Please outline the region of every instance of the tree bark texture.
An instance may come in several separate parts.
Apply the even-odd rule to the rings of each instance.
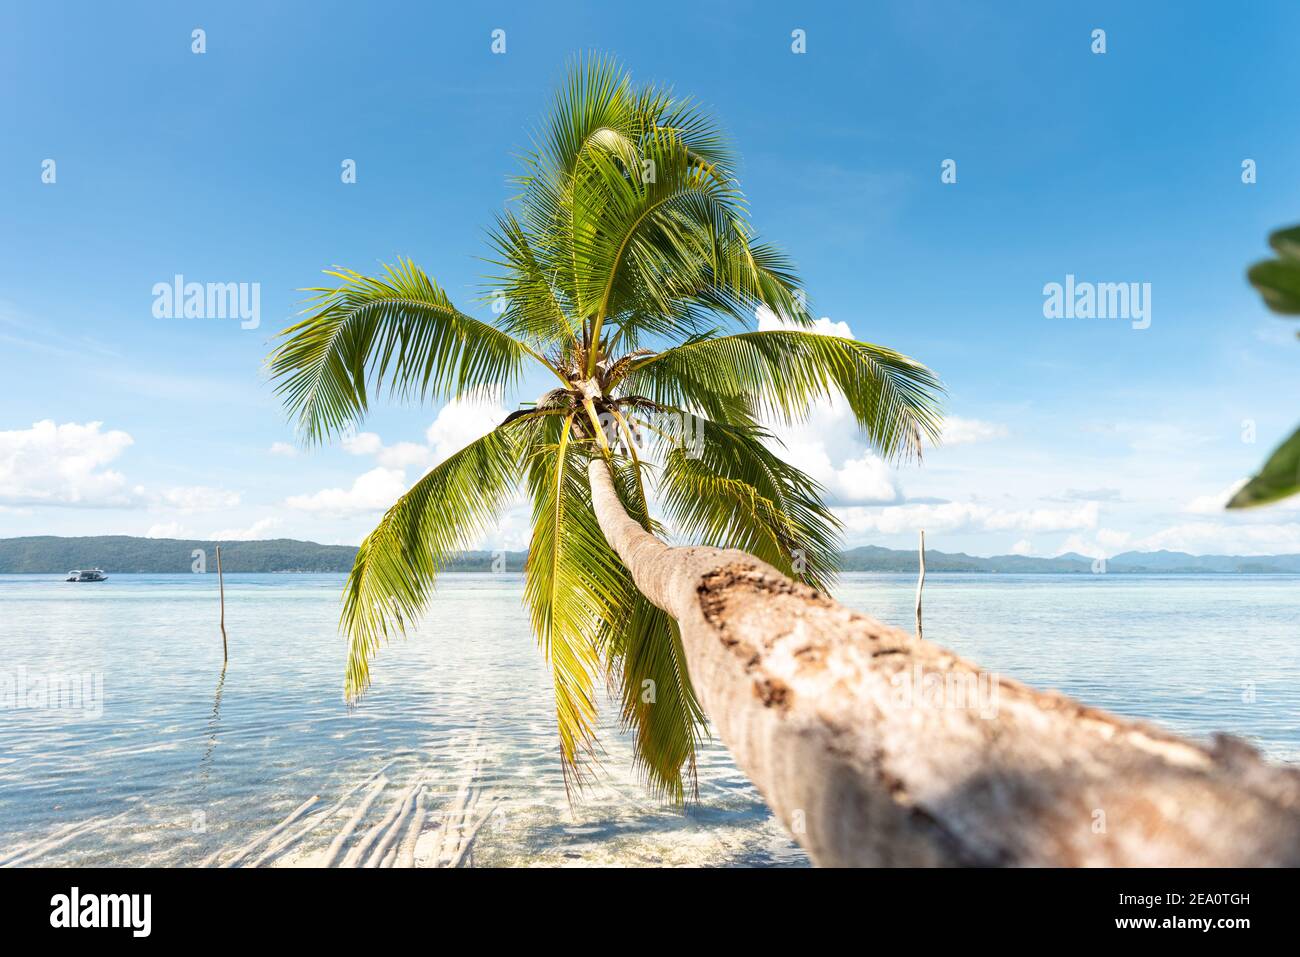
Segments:
[[[670,547],[645,531],[623,508],[604,459],[593,458],[589,468],[594,507],[603,531],[646,597],[679,621],[691,680],[721,739],[777,816],[818,866],[1300,866],[1300,769],[1267,764],[1246,742],[1220,734],[1204,745],[983,670],[948,651],[841,605],[744,552],[704,547]]]

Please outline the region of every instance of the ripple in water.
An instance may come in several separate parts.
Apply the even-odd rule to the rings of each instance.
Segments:
[[[342,575],[229,575],[226,582],[231,664],[222,675],[215,576],[114,576],[105,584],[75,586],[41,576],[0,576],[0,672],[11,677],[94,674],[102,678],[102,711],[5,708],[0,718],[0,859],[18,848],[38,848],[34,862],[50,865],[196,865],[267,833],[314,795],[326,808],[383,768],[390,783],[365,824],[372,825],[410,784],[427,775],[431,813],[452,804],[471,766],[481,761],[477,784],[492,811],[473,845],[476,865],[807,865],[720,744],[708,744],[699,759],[700,801],[683,811],[653,801],[630,773],[631,750],[610,703],[603,710],[604,755],[596,783],[569,805],[556,753],[548,676],[529,629],[518,575],[446,575],[425,625],[410,639],[385,648],[374,665],[375,688],[351,711],[340,697],[345,649],[336,629]],[[1300,757],[1300,580],[1294,577],[930,576],[926,588],[926,636],[995,671],[1128,715],[1151,718],[1194,737],[1220,729],[1243,735],[1276,759]],[[911,627],[911,576],[852,574],[838,588],[839,599],[900,627]],[[310,832],[278,863],[309,863],[325,850],[346,814]]]

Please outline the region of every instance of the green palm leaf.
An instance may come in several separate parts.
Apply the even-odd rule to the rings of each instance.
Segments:
[[[489,261],[502,269],[504,274],[491,277],[487,299],[493,301],[504,300],[507,307],[501,319],[501,328],[542,348],[557,342],[567,344],[577,341],[579,325],[571,319],[572,305],[563,296],[555,280],[561,268],[539,248],[539,243],[512,213],[498,215],[495,228],[489,231],[489,240],[497,256]]]
[[[841,523],[822,501],[822,488],[816,481],[775,454],[766,444],[772,437],[759,427],[726,425],[678,412],[687,423],[684,441],[670,435],[661,444],[664,462],[657,490],[667,518],[678,534],[705,544],[747,551],[785,573],[825,591],[835,579],[841,545]]]
[[[511,387],[531,349],[508,334],[458,311],[441,288],[409,260],[386,267],[384,278],[368,277],[347,269],[327,272],[343,281],[339,287],[311,289],[318,294],[307,318],[280,333],[283,340],[268,360],[271,375],[304,440],[314,443],[359,421],[368,410],[370,385],[379,390],[386,381],[398,398],[447,399],[490,386]]]
[[[632,588],[632,609],[630,615],[611,629],[606,651],[614,665],[623,725],[634,733],[634,765],[652,792],[675,803],[682,804],[688,792],[698,797],[696,752],[707,734],[707,720],[691,685],[677,623]]]
[[[594,751],[596,707],[595,680],[601,670],[600,649],[602,630],[608,622],[628,620],[631,610],[626,570],[605,540],[593,512],[585,474],[587,454],[573,435],[573,414],[547,422],[544,439],[535,442],[528,454],[528,483],[533,502],[533,530],[525,571],[525,601],[530,606],[533,629],[552,672],[562,765],[568,782],[585,783],[585,762]]]
[[[642,145],[641,168],[629,172],[617,157],[599,152],[586,157],[586,175],[573,192],[573,247],[578,276],[578,298],[594,320],[592,336],[598,342],[605,320],[635,309],[660,315],[671,315],[676,301],[709,287],[716,266],[715,249],[732,234],[743,213],[742,198],[735,186],[716,177],[711,169],[694,163],[688,145],[676,135],[659,132]]]
[[[928,368],[892,350],[846,338],[785,329],[701,338],[634,363],[621,387],[624,391],[643,395],[659,404],[717,409],[719,396],[747,399],[758,412],[792,422],[805,420],[815,402],[839,393],[845,396],[859,426],[877,450],[887,458],[919,453],[923,438],[937,443],[941,420],[937,399],[942,385]]]

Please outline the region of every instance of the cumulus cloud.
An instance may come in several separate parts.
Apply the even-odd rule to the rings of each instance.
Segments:
[[[837,500],[843,502],[892,502],[899,498],[900,493],[889,468],[880,457],[869,451],[859,457],[847,460],[833,475],[831,488]]]
[[[422,471],[434,463],[433,451],[427,446],[413,442],[400,442],[393,445],[385,445],[378,433],[364,432],[350,434],[343,437],[340,444],[343,450],[353,455],[362,456],[373,456],[378,464],[386,468],[400,470],[412,466],[419,466]]]
[[[373,457],[377,465],[392,472],[413,468],[422,474],[495,427],[509,414],[502,404],[503,390],[499,387],[490,387],[450,401],[443,406],[425,433],[426,443],[403,441],[388,446],[375,432],[350,433],[341,439],[341,448],[352,455]]]
[[[819,334],[853,339],[851,328],[844,322],[833,322],[827,317],[818,318],[810,328],[786,320],[764,305],[759,305],[755,313],[759,331],[765,331],[783,329],[798,329]]]
[[[299,450],[293,444],[277,441],[272,444],[269,449],[270,454],[287,457],[293,457],[297,455]]]
[[[291,508],[311,512],[321,512],[341,515],[385,510],[395,502],[408,488],[403,470],[385,468],[381,466],[371,470],[358,477],[348,489],[338,488],[323,489],[315,493],[288,497],[286,504]]]
[[[862,439],[851,411],[842,397],[837,395],[814,405],[806,421],[791,426],[775,421],[764,422],[777,441],[770,444],[774,452],[815,479],[825,487],[827,500],[840,505],[886,504],[901,501],[903,494],[890,467],[868,447]],[[766,307],[755,310],[759,331],[788,328],[801,328],[785,320]],[[852,338],[852,331],[846,322],[834,322],[824,316],[808,331],[818,334]]]
[[[52,420],[42,420],[29,429],[0,432],[0,505],[31,505],[102,507],[157,507],[185,513],[232,508],[240,503],[239,493],[205,486],[179,486],[157,490],[129,484],[122,474],[108,466],[135,442],[128,433],[118,430],[105,431],[101,422],[55,424]],[[161,533],[169,528],[165,523],[155,527]]]
[[[440,462],[488,432],[502,421],[508,413],[502,404],[502,390],[498,387],[483,390],[447,403],[439,412],[435,420],[426,431],[426,439],[433,456],[433,464]]]
[[[1017,555],[1028,556],[1033,553],[1033,546],[1031,541],[1027,539],[1021,539],[1014,544],[1011,548],[1011,553]]]
[[[122,474],[107,467],[134,443],[132,437],[122,430],[103,431],[103,422],[57,424],[51,420],[42,420],[23,430],[0,431],[0,503],[14,505],[117,506],[131,504],[139,491],[129,488]]]
[[[846,405],[838,399],[815,410],[809,422],[793,427],[768,425],[778,442],[772,444],[773,451],[825,486],[827,500],[839,504],[883,504],[899,501],[901,494],[890,469],[880,458],[854,439],[852,420]],[[844,449],[860,453],[836,465],[831,452],[840,453]]]
[[[508,414],[502,403],[503,389],[496,387],[475,392],[445,404],[426,431],[426,444],[406,441],[387,446],[378,434],[370,432],[353,433],[344,437],[341,444],[345,451],[358,456],[373,456],[377,466],[357,478],[349,488],[327,488],[314,493],[291,496],[286,501],[288,507],[303,511],[344,515],[381,511],[391,506],[408,489],[407,468],[413,468],[421,475],[498,425]]]

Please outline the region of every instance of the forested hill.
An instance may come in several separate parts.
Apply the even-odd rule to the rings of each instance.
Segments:
[[[232,572],[285,572],[289,571],[344,572],[350,569],[357,548],[349,546],[333,546],[286,539],[222,542],[117,536],[69,537],[40,536],[0,539],[0,573],[59,573],[75,568],[99,567],[110,573],[163,573],[192,571],[195,550],[203,551],[211,572],[216,570],[215,546],[221,543],[223,569]]]
[[[120,536],[67,537],[43,536],[0,539],[0,574],[32,573],[59,574],[75,568],[99,567],[110,573],[191,573],[196,551],[203,551],[208,572],[216,571],[215,546],[221,544],[223,570],[229,572],[349,572],[357,550],[355,546],[327,545],[289,539],[223,542]],[[450,567],[450,571],[492,571],[495,558],[499,570],[522,571],[525,552],[507,552],[497,557],[489,551],[463,553]]]
[[[215,571],[215,545],[221,544],[224,570],[232,572],[348,572],[357,550],[354,546],[326,545],[289,539],[223,542],[117,536],[69,537],[39,536],[0,539],[0,574],[59,574],[74,568],[100,567],[109,573],[190,573],[196,549],[203,552],[210,571]],[[1107,574],[1266,573],[1300,574],[1300,555],[1258,556],[1198,556],[1177,552],[1127,552],[1108,559],[1104,569]],[[927,570],[934,573],[951,572],[1019,574],[1040,573],[1089,574],[1100,570],[1091,558],[1073,553],[1051,558],[1012,555],[985,557],[926,550]],[[844,552],[841,570],[914,573],[918,565],[915,551],[866,546]],[[449,571],[522,571],[525,552],[466,552],[450,565]]]

